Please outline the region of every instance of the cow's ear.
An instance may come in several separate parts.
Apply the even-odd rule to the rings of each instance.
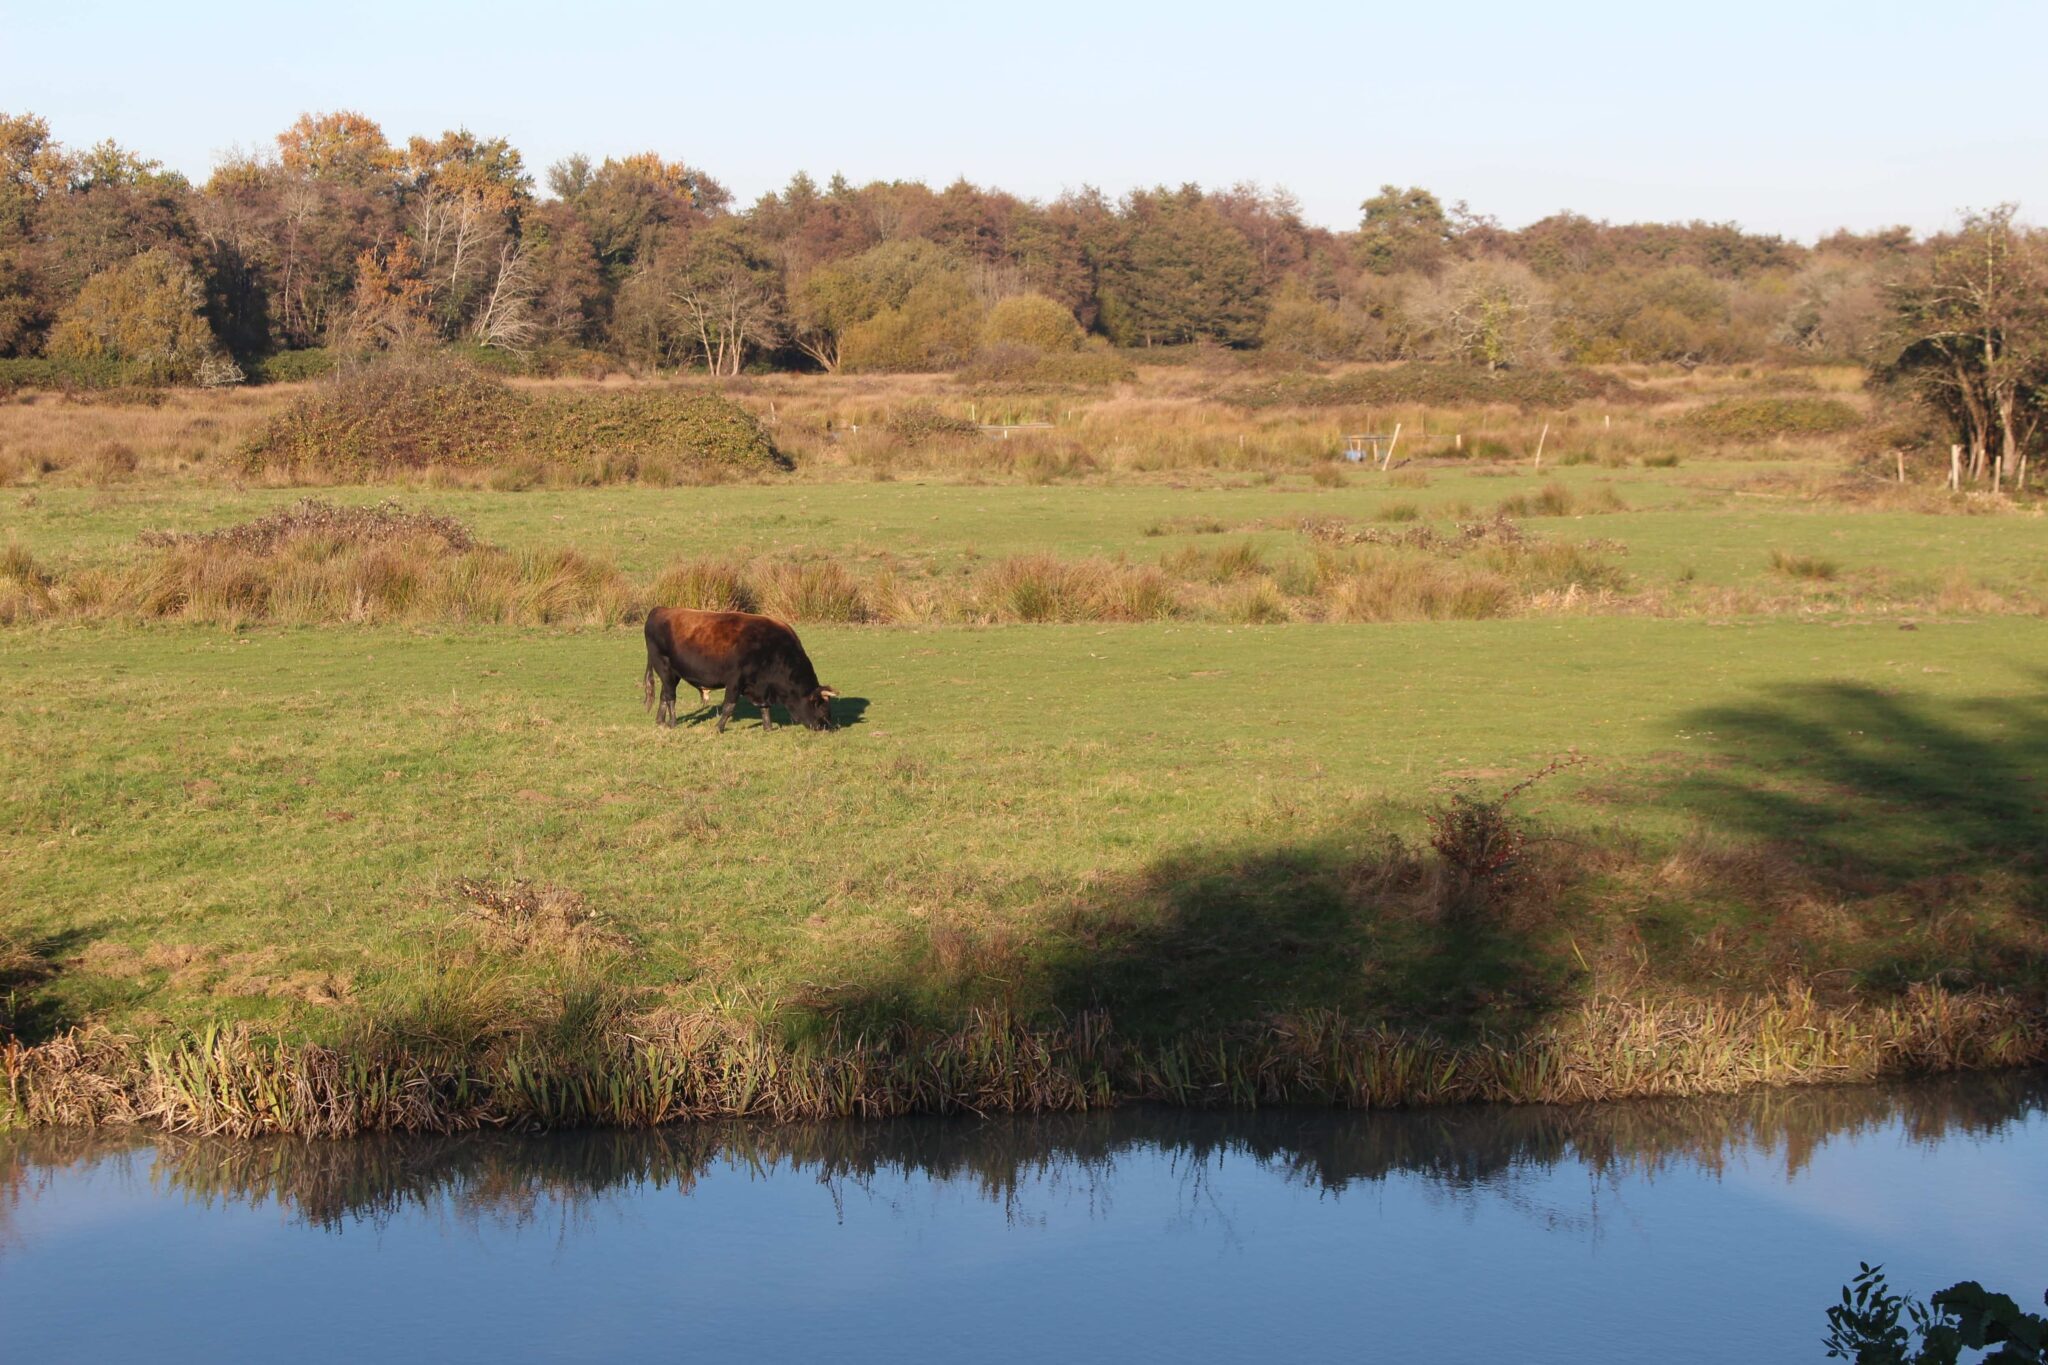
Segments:
[[[835,689],[828,687],[821,686],[819,689],[819,695],[823,698],[829,700],[837,699],[839,695]]]

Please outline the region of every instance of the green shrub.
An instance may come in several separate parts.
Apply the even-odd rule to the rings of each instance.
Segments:
[[[110,358],[0,357],[0,395],[26,389],[45,389],[69,391],[111,388],[133,382],[124,365]]]
[[[1688,412],[1680,419],[1683,426],[1699,434],[1727,440],[1755,441],[1787,436],[1814,436],[1836,434],[1860,428],[1865,420],[1855,408],[1836,398],[1790,397],[1738,398],[1724,399]]]
[[[325,346],[277,352],[250,362],[245,368],[250,382],[259,384],[304,382],[325,377],[334,371],[340,359],[336,352]]]
[[[983,346],[1016,345],[1047,355],[1080,350],[1085,336],[1070,309],[1043,295],[1028,293],[1001,299],[991,310],[982,327]]]

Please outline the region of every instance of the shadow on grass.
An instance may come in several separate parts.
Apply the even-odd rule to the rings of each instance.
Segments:
[[[834,720],[840,728],[848,728],[863,723],[871,702],[865,697],[841,696],[833,701],[831,711]],[[715,722],[721,702],[715,700],[711,703],[677,715],[677,726],[693,727]],[[751,720],[759,722],[763,710],[751,702],[741,701],[734,709],[733,724]],[[771,707],[775,722],[779,726],[795,726],[796,722],[785,707]]]
[[[60,962],[80,949],[95,936],[81,927],[39,939],[0,931],[0,1040],[14,1035],[29,1045],[40,1042],[81,1022],[62,998],[40,988],[58,974]]]
[[[1362,829],[1276,847],[1253,844],[1184,851],[1128,875],[1099,879],[1082,892],[1044,897],[1025,887],[1005,891],[992,906],[937,909],[879,972],[801,1002],[842,1029],[882,1030],[902,1020],[942,1023],[977,1005],[997,1005],[1032,1019],[1073,1018],[1086,1011],[1107,1010],[1124,1037],[1160,1040],[1249,1026],[1317,1010],[1341,1011],[1351,1019],[1426,1026],[1449,1038],[1508,1033],[1534,1025],[1570,996],[1577,969],[1557,920],[1564,877],[1553,858],[1533,859],[1527,876],[1478,903],[1455,893],[1427,849]],[[1004,897],[1016,899],[1018,913],[1004,913]]]
[[[1680,723],[1713,747],[1708,761],[1675,774],[1645,769],[1618,777],[1627,801],[1690,813],[1699,826],[1675,848],[1619,830],[1535,837],[1513,880],[1471,903],[1457,895],[1434,852],[1364,822],[1280,841],[1255,837],[1180,850],[1131,873],[1100,877],[1081,890],[1006,886],[973,903],[934,908],[895,952],[796,1003],[840,1027],[874,1031],[904,1019],[940,1025],[975,1006],[996,1005],[1037,1020],[1106,1010],[1119,1033],[1143,1040],[1205,1035],[1327,1009],[1355,1023],[1422,1029],[1454,1042],[1482,1035],[1509,1044],[1599,987],[1624,992],[1769,994],[1800,984],[1837,1003],[1894,998],[1918,983],[1999,989],[2048,1000],[2048,681],[2021,695],[1938,701],[1845,684],[1784,691],[1766,701],[1691,712]]]
[[[1734,766],[1690,777],[1676,791],[1721,827],[1758,838],[1796,841],[1818,868],[1836,873],[1852,886],[1872,877],[1898,883],[1951,872],[2012,873],[2026,880],[2034,911],[2048,910],[2048,677],[2035,675],[2033,694],[1959,699],[1943,704],[1864,686],[1840,684],[1793,688],[1768,703],[1703,709],[1685,717],[1686,726],[1707,736]]]
[[[1701,891],[1770,918],[1760,929],[1839,941],[1833,956],[1809,952],[1791,966],[1849,971],[1863,988],[1897,989],[1913,981],[2014,986],[2040,993],[2048,986],[2043,950],[2048,941],[2048,675],[2037,674],[2016,694],[1936,701],[1863,685],[1835,684],[1789,689],[1767,701],[1697,710],[1683,724],[1717,751],[1719,760],[1669,782],[1655,799],[1682,804],[1731,848],[1765,849],[1769,857],[1706,856]]]

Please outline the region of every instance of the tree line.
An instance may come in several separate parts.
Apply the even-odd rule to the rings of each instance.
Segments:
[[[1432,357],[1508,366],[1542,360],[1740,360],[1786,351],[1848,359],[1868,337],[1883,267],[1916,248],[1909,233],[1840,234],[1811,248],[1723,224],[1613,225],[1563,213],[1513,232],[1419,188],[1385,187],[1364,202],[1357,230],[1337,233],[1305,223],[1292,197],[1256,186],[1149,188],[1114,199],[1088,188],[1042,203],[968,183],[816,181],[802,173],[745,209],[705,171],[650,153],[594,161],[575,155],[535,176],[508,141],[459,130],[394,144],[370,118],[346,112],[302,115],[265,153],[228,156],[200,186],[113,142],[72,152],[34,115],[0,116],[0,355],[29,355],[81,344],[63,326],[95,279],[155,252],[143,290],[174,281],[192,295],[222,352],[242,358],[316,346],[375,347],[424,336],[524,352],[552,347],[602,350],[634,363],[733,372],[750,364],[887,369],[949,367],[976,347],[988,309],[1010,295],[1033,294],[1061,304],[1084,332],[1123,347],[1198,342],[1279,349],[1315,360]]]
[[[0,356],[117,368],[131,380],[222,382],[262,359],[318,350],[346,355],[436,341],[473,346],[539,365],[590,353],[640,368],[928,370],[1096,348],[1205,343],[1311,361],[1426,359],[1506,369],[1558,361],[1711,363],[1797,358],[1866,363],[1950,417],[1977,473],[2012,474],[2037,436],[2048,357],[2042,239],[2005,209],[1973,216],[1957,231],[1921,240],[1905,229],[1837,233],[1811,246],[1721,223],[1613,224],[1563,212],[1515,230],[1417,187],[1384,186],[1364,200],[1354,230],[1313,227],[1287,193],[1251,185],[1138,189],[1115,199],[1089,188],[1044,203],[969,183],[815,181],[804,173],[745,208],[709,173],[655,153],[561,160],[537,178],[509,141],[460,129],[397,143],[361,113],[305,113],[262,151],[227,155],[200,185],[113,141],[74,151],[35,114],[0,115]]]

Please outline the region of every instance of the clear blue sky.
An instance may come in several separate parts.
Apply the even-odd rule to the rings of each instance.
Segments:
[[[1563,207],[1619,220],[1711,218],[1808,239],[1837,226],[1938,228],[1959,209],[2018,199],[2030,219],[2048,218],[2048,111],[2037,69],[2048,46],[2048,3],[1991,0],[1729,3],[1234,4],[845,4],[441,3],[108,3],[104,0],[0,0],[0,109],[38,111],[74,146],[111,136],[201,180],[222,148],[263,145],[303,109],[358,108],[395,139],[457,126],[511,138],[536,170],[574,150],[599,156],[651,148],[713,173],[747,202],[799,169],[867,178],[969,179],[1042,198],[1088,183],[1116,193],[1140,184],[1253,180],[1294,190],[1315,223],[1350,227],[1361,199],[1382,182],[1423,185],[1517,226]]]

